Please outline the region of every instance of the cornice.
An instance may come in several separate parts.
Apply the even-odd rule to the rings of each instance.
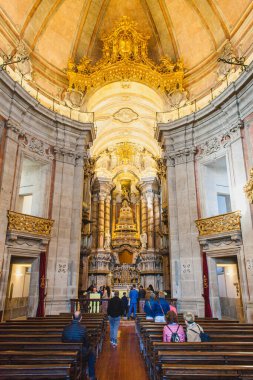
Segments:
[[[57,129],[64,130],[64,134],[80,135],[84,137],[86,146],[94,140],[95,136],[94,124],[90,122],[84,123],[74,120],[54,112],[43,106],[16,82],[5,72],[0,72],[0,114],[7,120],[11,118],[15,123],[22,125],[22,129],[37,135],[38,138],[47,139],[53,146],[55,143]]]
[[[223,124],[232,128],[238,124],[238,122],[248,116],[252,111],[253,89],[253,64],[252,62],[248,72],[244,72],[236,81],[232,83],[216,98],[207,106],[196,112],[171,122],[158,122],[157,125],[155,137],[160,143],[164,144],[164,142],[168,136],[181,130],[184,131],[189,129],[193,129],[198,132],[199,138],[201,135],[201,129],[205,138],[207,130],[202,127],[206,127],[210,131],[216,129],[219,124],[221,130]]]

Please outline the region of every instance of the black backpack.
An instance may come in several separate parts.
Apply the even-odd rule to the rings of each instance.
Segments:
[[[197,326],[199,330],[199,332],[196,331],[192,329],[189,329],[197,334],[199,334],[201,341],[202,342],[207,342],[211,341],[211,340],[210,336],[206,333],[200,330],[200,328],[198,324],[197,325]]]
[[[174,332],[172,331],[168,325],[167,326],[168,328],[172,333],[170,342],[175,343],[176,343],[180,342],[180,338],[177,332],[178,332],[179,326],[181,325],[178,325],[178,327],[176,331]]]

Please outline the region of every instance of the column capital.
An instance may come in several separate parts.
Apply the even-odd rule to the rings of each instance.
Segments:
[[[197,151],[197,147],[193,146],[189,146],[191,147],[186,147],[182,149],[175,151],[166,150],[165,153],[165,157],[167,160],[167,166],[172,167],[178,165],[183,164],[194,161],[194,158]]]

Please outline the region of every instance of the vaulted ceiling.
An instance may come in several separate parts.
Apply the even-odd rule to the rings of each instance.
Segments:
[[[214,74],[217,67],[217,59],[226,41],[230,40],[236,46],[241,45],[241,50],[247,57],[251,52],[252,46],[253,14],[253,0],[247,0],[10,0],[0,0],[0,34],[1,49],[8,53],[14,50],[19,40],[23,40],[30,52],[34,71],[33,77],[36,84],[54,96],[60,96],[67,87],[66,69],[69,58],[73,58],[77,63],[83,56],[87,56],[95,62],[101,57],[101,36],[110,32],[121,16],[128,16],[138,23],[140,32],[150,36],[149,47],[149,53],[151,58],[156,61],[166,54],[174,61],[182,57],[186,70],[186,84],[195,96],[209,88],[215,80]]]

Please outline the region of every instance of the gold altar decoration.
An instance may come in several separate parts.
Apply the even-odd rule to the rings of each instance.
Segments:
[[[51,231],[54,221],[50,219],[42,218],[24,214],[12,211],[8,211],[8,230],[11,232],[18,232],[50,237]]]
[[[148,49],[147,44],[150,37],[142,34],[137,31],[137,23],[132,21],[129,17],[123,16],[110,35],[102,37],[103,44],[102,57],[98,62],[92,65],[91,60],[84,56],[77,65],[73,60],[69,60],[67,71],[67,75],[69,80],[69,86],[68,91],[80,91],[85,93],[91,89],[96,89],[110,83],[120,81],[131,81],[143,83],[156,90],[170,94],[176,91],[184,92],[183,86],[184,70],[182,60],[180,60],[173,64],[169,57],[163,57],[158,65],[148,57]]]
[[[115,231],[113,232],[112,245],[114,248],[119,247],[125,244],[127,244],[133,247],[139,247],[140,243],[136,223],[134,223],[133,211],[130,206],[128,199],[125,198],[122,202],[122,206],[120,210],[118,222],[116,225]]]
[[[250,171],[249,175],[249,179],[245,186],[244,187],[244,191],[250,203],[253,203],[253,167]]]
[[[240,220],[241,216],[240,212],[238,211],[234,211],[236,212],[232,212],[211,217],[197,220],[195,222],[199,232],[200,237],[201,236],[205,236],[214,235],[241,230]]]

